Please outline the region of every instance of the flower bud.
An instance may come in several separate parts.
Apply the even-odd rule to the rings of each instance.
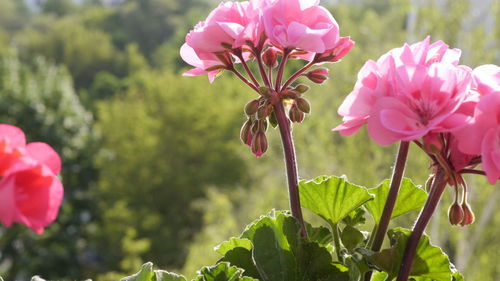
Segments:
[[[427,152],[431,154],[439,153],[443,148],[443,144],[440,137],[440,134],[436,133],[429,133],[423,137],[423,139],[424,147]]]
[[[267,87],[263,86],[258,89],[258,90],[261,95],[265,97],[267,97],[271,95],[272,91],[272,90]]]
[[[300,84],[296,86],[294,90],[301,94],[302,94],[308,91],[311,88],[307,85],[303,84]]]
[[[456,201],[455,203],[451,205],[448,211],[449,220],[451,225],[456,225],[461,224],[464,218],[464,212],[461,205],[459,205]]]
[[[310,113],[310,104],[306,99],[302,98],[297,98],[295,101],[296,104],[298,108],[299,109],[303,112],[306,113]]]
[[[289,120],[295,123],[302,123],[303,119],[304,121],[304,116],[305,114],[294,104],[293,104],[290,109],[289,112]]]
[[[321,67],[323,68],[318,68],[310,71],[305,74],[306,77],[313,82],[319,84],[321,84],[328,79],[329,72],[329,68],[325,68]]]
[[[260,120],[265,118],[269,116],[271,113],[273,109],[274,108],[270,105],[266,104],[258,108],[257,115],[257,119]]]
[[[461,226],[469,225],[473,223],[475,220],[475,216],[470,207],[467,203],[463,203],[461,207],[462,207],[464,215],[463,219],[461,223]]]
[[[245,110],[244,108],[245,113],[247,116],[251,116],[255,114],[258,110],[259,106],[259,101],[260,100],[256,99],[249,102],[245,105]]]
[[[263,53],[262,57],[264,64],[268,67],[273,68],[277,67],[277,50],[273,48],[269,48]]]
[[[281,92],[281,96],[286,99],[295,99],[299,97],[300,95],[299,93],[294,90],[285,90]]]
[[[240,138],[243,143],[249,146],[251,146],[253,136],[252,131],[252,122],[251,120],[247,120],[242,127],[240,133]]]
[[[267,139],[265,133],[261,131],[259,131],[254,135],[251,146],[253,152],[257,158],[261,157],[267,150],[268,146]]]
[[[268,117],[269,122],[273,128],[275,128],[279,125],[278,124],[275,113],[274,112],[273,110],[271,114],[270,113],[269,119]]]

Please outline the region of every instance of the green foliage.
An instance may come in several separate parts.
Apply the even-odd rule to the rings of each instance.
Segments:
[[[161,270],[153,270],[153,263],[149,262],[142,266],[140,271],[133,275],[125,278],[121,279],[121,281],[187,281],[184,277],[180,275]]]
[[[244,270],[238,268],[233,266],[230,266],[229,263],[218,263],[217,265],[210,267],[205,267],[200,270],[200,275],[192,281],[256,281],[258,280],[249,277],[243,276]]]
[[[103,215],[103,228],[98,234],[108,262],[116,265],[127,253],[120,245],[127,228],[137,229],[137,237],[147,237],[151,242],[151,248],[140,255],[144,259],[153,259],[161,264],[182,265],[186,252],[186,245],[200,226],[200,211],[191,202],[195,199],[204,197],[204,187],[215,185],[223,188],[240,182],[245,179],[244,174],[246,167],[236,151],[240,144],[236,141],[230,141],[237,137],[238,117],[242,109],[233,106],[235,100],[241,99],[239,87],[227,82],[222,93],[222,85],[206,88],[204,77],[202,83],[195,83],[167,72],[162,73],[144,72],[129,81],[127,92],[99,105],[99,121],[96,128],[102,133],[102,151],[96,162],[100,175],[97,195],[102,199],[99,209]],[[221,117],[220,112],[227,113]]]
[[[373,198],[364,187],[354,185],[346,181],[345,178],[321,176],[310,181],[301,181],[299,184],[299,189],[301,200],[301,204],[316,214],[320,216],[330,224],[335,225],[350,213],[365,203]]]
[[[419,210],[423,207],[427,198],[427,194],[424,190],[417,186],[408,178],[404,178],[402,181],[394,209],[391,218],[395,218],[399,216],[412,211]],[[379,224],[384,207],[386,202],[390,187],[390,180],[384,180],[378,187],[367,190],[372,194],[375,195],[375,199],[366,203],[365,207],[374,219],[376,224]]]
[[[428,236],[423,235],[417,247],[415,259],[411,270],[410,277],[419,280],[424,280],[449,281],[453,274],[455,274],[455,270],[449,260],[448,256],[438,247],[431,245]],[[397,276],[408,239],[412,231],[401,228],[396,228],[388,231],[388,235],[391,242],[391,248],[367,256],[367,260],[380,270],[389,274],[389,280],[393,280]]]

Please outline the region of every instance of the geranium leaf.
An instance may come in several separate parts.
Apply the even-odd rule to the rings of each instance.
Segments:
[[[299,182],[299,188],[302,205],[327,221],[331,225],[336,224],[350,213],[374,197],[366,190],[366,188],[349,183],[345,178],[330,176],[322,176],[312,180]]]

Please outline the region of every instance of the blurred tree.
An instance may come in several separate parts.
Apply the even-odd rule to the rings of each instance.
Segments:
[[[65,198],[57,221],[47,229],[45,235],[37,236],[26,228],[17,225],[9,229],[1,228],[0,243],[0,268],[6,272],[0,272],[7,280],[15,280],[28,279],[34,271],[53,279],[60,279],[70,276],[81,276],[88,241],[86,227],[93,215],[93,205],[86,191],[95,177],[91,161],[93,137],[90,131],[92,117],[81,105],[74,91],[71,78],[65,69],[47,63],[41,58],[35,59],[31,65],[21,63],[13,49],[10,54],[0,60],[0,122],[19,126],[25,131],[29,140],[47,142],[57,150],[64,160],[62,176],[65,189]]]
[[[204,197],[205,187],[213,185],[222,187],[245,184],[247,167],[237,152],[241,148],[238,139],[238,131],[242,109],[245,99],[240,87],[227,80],[212,87],[206,87],[206,77],[195,79],[181,78],[169,72],[158,73],[144,72],[129,81],[128,91],[110,100],[99,104],[99,120],[97,128],[102,136],[102,149],[96,163],[100,172],[99,187],[94,196],[100,198],[99,211],[103,216],[98,238],[103,267],[125,272],[135,270],[124,265],[128,250],[123,245],[126,234],[135,229],[137,239],[147,239],[151,245],[139,256],[170,268],[182,266],[186,253],[186,247],[200,227],[200,211],[192,207],[192,201]],[[242,106],[234,106],[238,102]]]
[[[54,14],[57,16],[63,16],[71,13],[75,11],[77,7],[76,6],[73,0],[43,0],[41,8],[42,8],[42,12],[48,14]]]

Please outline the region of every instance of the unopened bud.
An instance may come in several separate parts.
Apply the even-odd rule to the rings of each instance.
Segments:
[[[303,84],[300,84],[296,86],[294,90],[301,94],[306,92],[311,88],[307,85]]]
[[[277,66],[277,50],[273,48],[269,48],[263,53],[262,57],[264,64],[268,67],[273,68]]]
[[[299,93],[294,90],[285,90],[281,92],[281,96],[286,99],[295,99],[299,97],[300,95]]]
[[[257,115],[257,119],[260,120],[265,118],[269,116],[271,113],[273,109],[274,108],[270,105],[266,104],[258,108]]]
[[[278,124],[275,113],[274,112],[273,110],[272,112],[269,117],[269,119],[268,117],[269,122],[273,128],[276,128]]]
[[[252,150],[252,154],[253,152],[257,158],[261,157],[267,150],[268,146],[267,139],[265,133],[261,131],[259,131],[254,135],[251,146]]]
[[[253,136],[252,131],[252,122],[251,120],[247,120],[242,127],[240,133],[240,138],[243,143],[249,146],[251,146]]]
[[[305,74],[306,77],[313,82],[319,84],[321,84],[328,79],[329,72],[329,68],[325,68],[321,67],[323,68],[318,68],[310,71]]]
[[[260,100],[256,99],[249,102],[245,105],[245,110],[244,108],[245,113],[247,116],[251,116],[258,112],[259,105],[259,101]]]
[[[431,154],[435,154],[440,152],[442,150],[443,146],[443,145],[440,134],[436,133],[429,133],[423,137],[424,147],[427,152]]]
[[[261,95],[265,97],[267,97],[271,95],[272,91],[272,90],[267,87],[263,86],[258,89],[258,90]]]
[[[295,101],[296,104],[298,108],[299,109],[303,112],[306,113],[310,113],[311,107],[310,109],[310,104],[306,99],[302,98],[297,98]]]
[[[464,212],[461,205],[459,205],[456,201],[455,203],[451,205],[448,211],[449,220],[451,225],[456,225],[461,224],[464,218]]]
[[[302,123],[302,122],[304,119],[304,112],[303,112],[294,104],[293,104],[290,109],[289,112],[289,120],[295,123]]]
[[[468,225],[472,224],[475,220],[475,216],[470,207],[467,203],[463,203],[461,207],[462,207],[464,215],[463,219],[461,223],[462,226]]]

